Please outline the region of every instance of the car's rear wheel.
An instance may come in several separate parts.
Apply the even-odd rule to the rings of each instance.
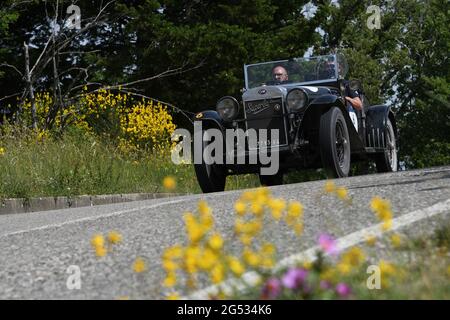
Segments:
[[[330,177],[346,177],[349,175],[351,158],[349,134],[345,120],[341,110],[336,107],[332,107],[329,111],[322,115],[320,121],[320,130],[319,134],[320,152],[323,166]]]
[[[376,167],[378,172],[394,172],[398,171],[398,165],[397,148],[396,139],[395,135],[394,128],[390,119],[388,117],[385,131],[386,147],[385,151],[381,154],[377,155],[375,159],[376,163]]]
[[[262,186],[268,186],[268,187],[272,186],[281,185],[283,184],[283,180],[284,174],[280,172],[274,175],[263,175],[259,174],[259,179]]]
[[[205,155],[203,154],[203,150],[212,142],[204,141],[209,139],[205,136],[202,141],[202,151],[201,163],[197,164],[194,164],[194,167],[197,179],[200,186],[201,190],[205,193],[219,192],[224,191],[225,187],[226,179],[226,171],[224,165],[213,163],[211,165],[211,161],[205,161]],[[207,136],[208,132],[203,130],[202,135],[202,137],[204,133]]]

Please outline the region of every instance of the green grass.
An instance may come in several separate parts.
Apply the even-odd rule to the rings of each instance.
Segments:
[[[0,198],[23,198],[53,196],[66,196],[125,193],[141,193],[166,192],[162,187],[162,180],[167,176],[174,176],[177,182],[177,188],[171,192],[182,193],[201,193],[192,165],[176,165],[171,162],[170,155],[144,154],[140,155],[125,155],[121,153],[106,139],[90,136],[72,130],[59,138],[48,138],[39,142],[27,133],[18,133],[0,136],[0,147],[5,148],[5,153],[0,156]],[[231,190],[259,186],[259,181],[255,175],[245,175],[238,177],[228,177],[226,189]]]

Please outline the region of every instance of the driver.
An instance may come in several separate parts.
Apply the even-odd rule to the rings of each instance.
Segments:
[[[282,66],[278,65],[279,66],[275,66],[272,70],[272,74],[273,80],[279,82],[283,82],[288,81],[288,77],[289,78],[287,70]]]

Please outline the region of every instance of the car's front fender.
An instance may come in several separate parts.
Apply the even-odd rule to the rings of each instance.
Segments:
[[[203,125],[204,124],[207,124],[207,127],[212,128],[210,127],[215,127],[223,131],[225,130],[225,124],[223,120],[216,111],[210,110],[205,110],[207,111],[203,111],[196,114],[195,117],[194,121],[201,121]]]
[[[315,123],[319,124],[321,116],[333,107],[338,107],[342,111],[344,118],[346,122],[349,133],[352,152],[359,152],[364,149],[364,145],[355,128],[350,117],[346,107],[341,98],[335,95],[329,94],[325,94],[327,95],[322,95],[313,100],[308,107],[305,113],[304,121]]]

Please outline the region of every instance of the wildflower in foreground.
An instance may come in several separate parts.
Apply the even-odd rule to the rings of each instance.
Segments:
[[[224,241],[220,235],[221,234],[215,234],[209,239],[209,243],[210,248],[216,251],[222,249]]]
[[[308,271],[298,268],[292,268],[288,270],[288,272],[283,276],[282,280],[283,286],[289,289],[296,289],[302,284],[303,284],[306,279],[308,275]]]
[[[329,254],[330,255],[337,255],[339,252],[337,247],[336,240],[329,235],[327,234],[321,234],[318,241],[319,245],[325,253]]]
[[[340,297],[344,298],[348,297],[351,293],[351,289],[347,284],[343,283],[339,283],[336,287],[336,291],[337,293]]]
[[[99,235],[94,235],[91,241],[91,243],[95,248],[99,247],[103,247],[105,242],[104,239],[104,237],[102,235],[98,234]]]
[[[142,273],[142,272],[146,271],[146,265],[145,261],[141,258],[137,258],[134,263],[133,266],[133,268],[134,272],[138,273]]]
[[[0,148],[0,156],[4,155],[5,153],[5,148],[1,147]]]
[[[336,187],[335,183],[331,181],[327,181],[325,185],[324,189],[326,193],[331,193],[335,192],[336,188]]]
[[[265,299],[275,299],[280,295],[281,291],[281,282],[279,279],[275,278],[270,278],[265,284],[262,291],[262,298]]]
[[[104,257],[107,253],[107,251],[104,245],[105,245],[105,241],[103,235],[97,234],[99,235],[94,235],[92,239],[91,240],[91,244],[93,247],[95,251],[97,257]]]
[[[179,294],[175,292],[173,293],[172,293],[168,295],[167,295],[166,299],[167,297],[167,300],[179,300],[180,298]]]
[[[400,247],[400,246],[402,242],[401,236],[398,234],[393,234],[391,237],[391,243],[394,248],[396,248]]]
[[[346,200],[345,201],[349,200],[348,193],[347,189],[343,187],[339,187],[336,191],[336,195],[342,200]]]
[[[366,244],[370,246],[374,246],[376,242],[376,238],[377,239],[375,236],[371,235],[369,236],[367,236],[366,239]]]
[[[108,235],[108,241],[112,244],[117,244],[121,242],[122,241],[122,237],[119,233],[115,231],[111,231]]]
[[[176,181],[173,177],[169,176],[168,176],[164,178],[163,182],[163,186],[165,189],[170,191],[175,189],[176,187]]]

